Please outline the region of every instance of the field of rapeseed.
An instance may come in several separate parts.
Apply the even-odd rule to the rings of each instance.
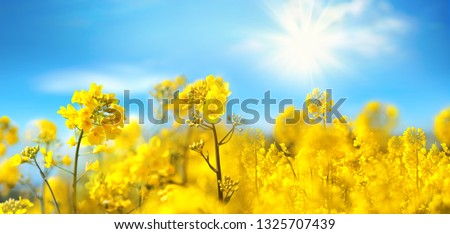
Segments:
[[[221,78],[211,75],[189,84],[181,77],[158,84],[149,94],[160,102],[160,109],[190,118],[185,124],[174,123],[155,127],[151,134],[136,121],[126,119],[124,110],[113,93],[104,93],[100,84],[91,84],[90,89],[75,91],[68,105],[54,109],[66,122],[66,127],[74,133],[70,139],[61,139],[55,124],[47,120],[38,120],[31,134],[34,144],[24,147],[21,152],[13,152],[10,148],[21,141],[18,136],[23,129],[6,116],[0,118],[0,208],[0,214],[49,213],[304,213],[450,213],[450,108],[438,113],[427,113],[436,116],[434,128],[435,142],[429,142],[421,128],[409,127],[400,135],[394,135],[393,130],[397,123],[399,114],[396,107],[371,101],[352,122],[335,119],[330,123],[311,124],[301,121],[289,124],[286,120],[295,114],[295,106],[288,107],[277,118],[272,132],[267,132],[247,126],[239,116],[228,116],[217,102],[224,104],[231,93],[230,85]],[[333,102],[325,91],[315,89],[305,96],[308,115],[325,119]],[[173,96],[178,89],[177,98],[185,102],[175,107],[162,100]],[[35,172],[36,178],[30,178],[22,173],[26,170]],[[229,118],[230,124],[219,122],[219,118]],[[321,100],[322,106],[311,100]],[[62,152],[74,152],[68,156]]]

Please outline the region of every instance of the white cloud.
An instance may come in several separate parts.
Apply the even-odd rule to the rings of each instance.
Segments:
[[[241,42],[241,43],[233,45],[231,49],[231,51],[236,53],[249,52],[259,52],[265,49],[265,45],[262,42],[255,39],[248,39],[246,40]]]
[[[100,69],[71,69],[56,71],[46,74],[38,78],[38,88],[42,91],[52,93],[70,93],[75,90],[88,89],[91,83],[94,83],[103,85],[104,90],[109,92],[120,93],[125,90],[129,90],[135,93],[148,93],[157,82],[173,77],[171,76],[155,73],[136,67],[124,65],[117,65],[112,68]]]
[[[327,12],[324,16],[334,18],[334,20],[344,17],[349,16],[355,16],[353,17],[361,16],[366,10],[370,4],[370,0],[353,0],[351,1],[338,4],[325,8]],[[318,1],[319,7],[324,7],[319,5],[324,3],[325,5],[325,1],[319,1],[321,0]],[[306,0],[302,0],[300,1],[304,1]]]
[[[375,25],[374,30],[378,30],[382,31],[386,33],[396,33],[401,34],[406,33],[410,29],[410,25],[404,20],[399,18],[391,17],[388,18],[384,18],[379,20],[375,22],[374,27]]]
[[[386,1],[358,0],[352,0],[337,3],[325,0],[297,0],[283,1],[273,0],[267,2],[266,6],[269,14],[278,25],[278,28],[267,28],[261,31],[251,31],[248,37],[232,47],[233,52],[257,55],[261,67],[274,70],[278,74],[282,74],[286,76],[299,77],[298,75],[312,75],[326,69],[351,67],[352,59],[375,59],[390,54],[401,52],[400,41],[410,30],[412,26],[407,17],[396,12],[394,8]]]

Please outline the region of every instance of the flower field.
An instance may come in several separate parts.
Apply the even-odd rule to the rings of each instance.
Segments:
[[[25,145],[18,132],[24,130],[6,115],[0,118],[0,214],[47,213],[118,213],[122,214],[173,213],[360,213],[392,213],[396,214],[417,213],[450,213],[450,107],[438,113],[425,113],[435,115],[434,136],[426,136],[422,129],[412,126],[397,135],[393,132],[400,116],[396,107],[378,102],[369,102],[357,116],[334,118],[332,122],[325,121],[334,103],[326,92],[315,89],[304,95],[308,116],[323,119],[318,125],[299,120],[293,124],[288,121],[297,111],[292,105],[278,115],[271,131],[263,131],[246,124],[239,115],[228,116],[221,104],[226,103],[234,86],[221,78],[210,75],[187,85],[186,79],[179,77],[173,80],[166,80],[154,86],[148,95],[161,103],[154,111],[163,116],[165,112],[188,119],[184,125],[172,120],[167,124],[147,127],[126,115],[124,108],[113,93],[104,93],[101,84],[92,84],[88,90],[76,90],[66,106],[55,107],[55,116],[65,119],[66,127],[73,133],[71,138],[63,139],[54,123],[43,119],[36,122],[30,137],[34,144]],[[174,96],[183,103],[176,106],[163,101]],[[24,147],[16,153],[11,149],[16,144]],[[229,124],[219,120],[229,118]],[[310,100],[319,100],[322,105]]]

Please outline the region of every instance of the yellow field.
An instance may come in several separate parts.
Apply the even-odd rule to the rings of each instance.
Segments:
[[[216,123],[224,114],[223,108],[214,107],[213,99],[225,103],[231,93],[228,83],[217,77],[209,76],[186,86],[183,78],[165,81],[155,87],[151,94],[158,100],[171,97],[176,90],[181,89],[179,97],[189,102],[178,107],[162,104],[163,108],[186,116],[190,107],[198,110],[188,123],[155,126],[157,133],[150,136],[142,126],[132,120],[129,124],[124,124],[124,110],[112,94],[104,94],[101,87],[93,84],[89,90],[75,91],[71,103],[57,111],[66,121],[66,127],[73,130],[73,137],[59,143],[56,125],[47,120],[38,120],[35,135],[31,138],[36,142],[20,152],[7,152],[8,147],[19,142],[17,126],[5,116],[0,119],[0,153],[3,157],[0,167],[0,197],[11,198],[0,204],[0,213],[450,213],[450,151],[447,146],[450,142],[450,108],[436,114],[434,133],[438,142],[428,145],[424,132],[419,128],[409,127],[401,136],[393,136],[393,130],[398,120],[398,112],[395,107],[376,102],[369,103],[354,121],[343,123],[337,119],[330,123],[310,124],[300,121],[295,124],[286,124],[284,120],[294,115],[294,107],[290,107],[278,116],[272,134],[242,124],[238,116],[233,116],[232,124]],[[310,116],[325,118],[332,103],[327,97],[327,93],[316,89],[305,95]],[[25,169],[36,171],[37,179],[20,176],[25,164],[30,164]],[[308,102],[312,97],[322,101],[323,107]],[[72,146],[73,156],[60,153]],[[205,106],[212,111],[206,113],[202,111]],[[38,186],[32,181],[41,181]]]

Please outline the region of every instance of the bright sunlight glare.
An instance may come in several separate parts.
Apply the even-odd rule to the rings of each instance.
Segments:
[[[335,23],[343,16],[338,11],[329,9],[324,1],[304,0],[291,0],[280,6],[275,7],[268,5],[271,15],[282,30],[279,32],[267,34],[266,37],[272,49],[269,63],[276,64],[284,73],[296,76],[296,79],[300,78],[305,79],[312,79],[314,75],[320,74],[324,69],[332,67],[337,68],[341,67],[342,65],[336,55],[336,49],[343,43],[344,33],[339,27],[335,27]]]

